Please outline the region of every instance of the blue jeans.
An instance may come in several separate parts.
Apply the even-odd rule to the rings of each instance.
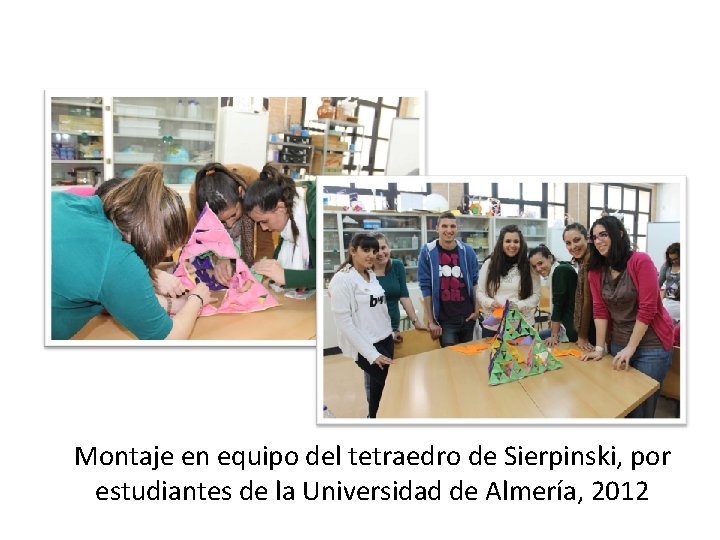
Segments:
[[[659,382],[661,386],[671,364],[672,351],[666,351],[661,348],[638,348],[630,361],[630,366]],[[626,416],[629,418],[654,418],[657,401],[660,394],[660,389],[659,389]],[[612,343],[610,345],[610,351],[613,356],[625,347]]]
[[[475,320],[466,321],[462,319],[450,321],[448,320],[438,322],[443,330],[440,338],[441,346],[444,347],[455,344],[468,342],[474,340],[474,331],[477,321]]]
[[[539,336],[542,340],[544,340],[550,337],[551,337],[552,333],[551,329],[547,328],[549,329],[543,329],[538,332]]]

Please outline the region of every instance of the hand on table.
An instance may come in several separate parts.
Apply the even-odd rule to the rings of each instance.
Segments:
[[[430,322],[428,326],[429,329],[431,333],[432,338],[434,339],[438,339],[442,334],[442,327],[434,322]]]
[[[583,351],[590,351],[594,350],[594,346],[586,339],[580,338],[579,337],[576,343],[579,349]]]
[[[161,295],[165,296],[178,297],[183,295],[185,291],[185,288],[182,284],[179,278],[169,273],[162,270],[155,269],[154,272],[155,277],[154,286],[156,292]]]
[[[380,355],[379,357],[375,359],[374,363],[378,365],[380,369],[384,369],[383,365],[390,365],[394,363],[394,360],[383,355]]]
[[[604,351],[600,351],[592,350],[594,351],[587,352],[581,357],[581,361],[585,361],[592,360],[596,361],[601,359],[605,355]]]
[[[195,294],[201,297],[203,306],[208,304],[213,301],[211,294],[211,292],[208,287],[205,283],[201,282],[188,292],[188,300],[190,297],[190,295]]]
[[[544,340],[547,347],[553,347],[557,346],[559,342],[557,336],[550,336]]]
[[[629,363],[631,359],[635,352],[635,349],[629,346],[628,345],[616,354],[613,360],[613,369],[628,370],[630,367]]]
[[[426,326],[418,319],[416,319],[412,324],[416,330],[421,330],[425,331],[428,330]]]
[[[253,269],[256,273],[263,275],[267,277],[279,285],[285,285],[285,270],[276,259],[263,259],[263,260],[255,262]]]

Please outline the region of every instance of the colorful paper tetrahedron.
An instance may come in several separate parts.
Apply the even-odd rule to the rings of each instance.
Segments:
[[[278,305],[277,301],[254,276],[239,256],[231,238],[217,216],[206,204],[188,241],[181,251],[174,275],[178,277],[187,289],[192,289],[196,284],[203,282],[213,291],[226,290],[223,300],[218,307],[208,304],[203,307],[200,316],[206,316],[221,313],[233,313],[259,311]],[[235,270],[227,288],[214,278],[214,268],[219,260],[234,260]]]
[[[506,302],[497,335],[491,345],[491,353],[488,369],[490,386],[518,380],[527,376],[540,374],[546,371],[558,369],[564,366],[549,350],[535,329],[527,323],[519,310],[509,308],[509,302]],[[516,345],[529,345],[528,353],[523,357]]]

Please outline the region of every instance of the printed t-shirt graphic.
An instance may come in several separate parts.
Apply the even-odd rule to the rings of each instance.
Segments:
[[[457,246],[452,250],[446,250],[438,245],[439,254],[440,310],[440,318],[444,320],[462,318],[467,317],[473,310],[473,306],[464,279],[459,263],[459,249]]]

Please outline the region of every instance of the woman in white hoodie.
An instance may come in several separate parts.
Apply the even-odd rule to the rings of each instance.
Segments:
[[[391,323],[384,291],[373,271],[373,264],[379,248],[378,240],[366,233],[356,233],[349,242],[347,259],[330,281],[328,289],[331,301],[331,307],[338,334],[338,341],[343,354],[353,359],[364,372],[366,393],[369,408],[368,417],[375,419],[389,368],[393,362],[394,346]]]

